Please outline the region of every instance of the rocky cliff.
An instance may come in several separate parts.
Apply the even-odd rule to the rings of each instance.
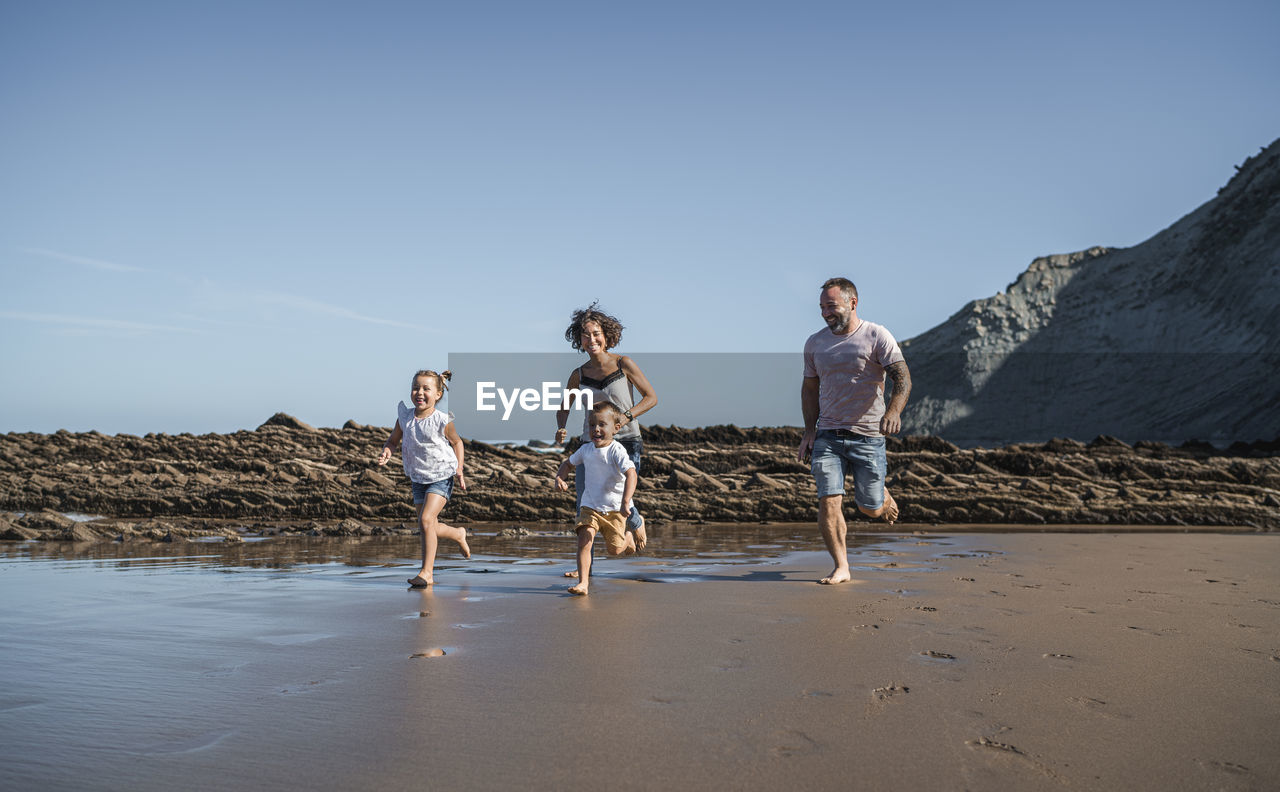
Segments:
[[[1280,139],[1244,162],[1217,196],[1147,241],[1126,249],[1095,247],[1081,252],[1037,258],[1003,293],[968,304],[942,324],[903,344],[915,383],[904,432],[939,435],[964,447],[1069,437],[1085,439],[1104,434],[1124,439],[1178,443],[1195,438],[1224,446],[1232,442],[1274,438],[1280,435],[1280,390],[1276,373],[1280,346],[1280,143]]]

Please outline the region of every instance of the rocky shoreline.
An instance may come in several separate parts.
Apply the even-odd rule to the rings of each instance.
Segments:
[[[407,480],[395,462],[379,469],[373,462],[390,429],[349,423],[341,429],[317,429],[280,413],[254,431],[200,435],[69,433],[0,435],[0,539],[63,541],[161,540],[219,536],[233,542],[246,535],[372,536],[413,532],[413,513]],[[897,531],[943,524],[1233,527],[1261,531],[1280,530],[1280,443],[1260,442],[1218,450],[1207,444],[1124,443],[1104,436],[1087,443],[1066,439],[988,449],[961,449],[938,437],[889,438],[890,486],[903,510]],[[732,426],[693,429],[646,427],[642,477],[636,500],[651,524],[713,522],[815,522],[816,492],[810,474],[793,460],[800,433],[796,428],[743,429]],[[573,497],[550,488],[561,452],[467,442],[466,472],[470,490],[456,493],[443,516],[451,523],[505,523],[510,531],[570,528]],[[853,531],[885,529],[847,509]],[[91,521],[71,520],[66,513],[99,516]]]

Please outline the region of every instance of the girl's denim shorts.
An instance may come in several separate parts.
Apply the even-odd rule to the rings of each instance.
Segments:
[[[411,482],[414,504],[424,504],[427,494],[432,493],[440,495],[447,501],[451,498],[453,486],[453,476],[442,480],[427,483]]]

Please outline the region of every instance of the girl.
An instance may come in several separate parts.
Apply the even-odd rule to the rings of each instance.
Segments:
[[[627,451],[639,474],[642,443],[637,418],[658,404],[657,397],[647,378],[631,358],[610,352],[620,341],[623,327],[617,319],[600,311],[594,301],[589,307],[573,312],[570,325],[565,332],[565,339],[576,349],[589,354],[589,361],[571,372],[566,386],[571,389],[586,388],[592,390],[594,402],[606,400],[616,405],[623,414],[623,424],[614,437]],[[627,519],[626,530],[633,532],[637,550],[643,550],[647,541],[644,521],[633,504]],[[570,409],[566,405],[557,412],[556,445],[564,443],[567,437],[566,425]],[[580,467],[575,470],[575,487],[580,507],[582,493],[583,471]],[[591,442],[588,430],[589,411],[584,419],[582,442]],[[633,390],[638,391],[641,398],[637,403]]]
[[[443,396],[452,373],[419,370],[413,378],[411,388],[412,409],[400,401],[396,425],[377,460],[380,467],[388,462],[396,444],[401,443],[404,469],[412,484],[413,499],[422,536],[422,563],[420,571],[407,581],[414,587],[425,587],[433,584],[433,569],[440,536],[458,542],[463,558],[471,558],[465,529],[439,523],[438,515],[452,494],[452,481],[455,474],[460,488],[465,491],[466,485],[463,470],[463,444],[447,414],[437,411],[435,405]]]

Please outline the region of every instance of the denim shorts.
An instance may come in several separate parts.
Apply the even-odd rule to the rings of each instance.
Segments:
[[[637,437],[622,439],[615,438],[625,449],[634,466],[638,477],[641,469],[641,458],[643,447],[642,437]],[[575,510],[581,511],[581,501],[585,486],[584,477],[584,466],[575,466]],[[626,523],[627,530],[634,530],[642,524],[642,518],[635,505],[633,495],[633,502]]]
[[[453,486],[453,475],[448,478],[428,483],[411,482],[414,504],[420,504],[424,503],[428,494],[438,494],[448,501],[451,497]]]
[[[850,433],[838,434],[833,430],[819,430],[813,446],[811,470],[816,483],[819,497],[845,494],[844,479],[852,471],[854,478],[854,499],[857,506],[872,510],[880,508],[884,501],[884,485],[887,466],[884,437],[858,435]]]

